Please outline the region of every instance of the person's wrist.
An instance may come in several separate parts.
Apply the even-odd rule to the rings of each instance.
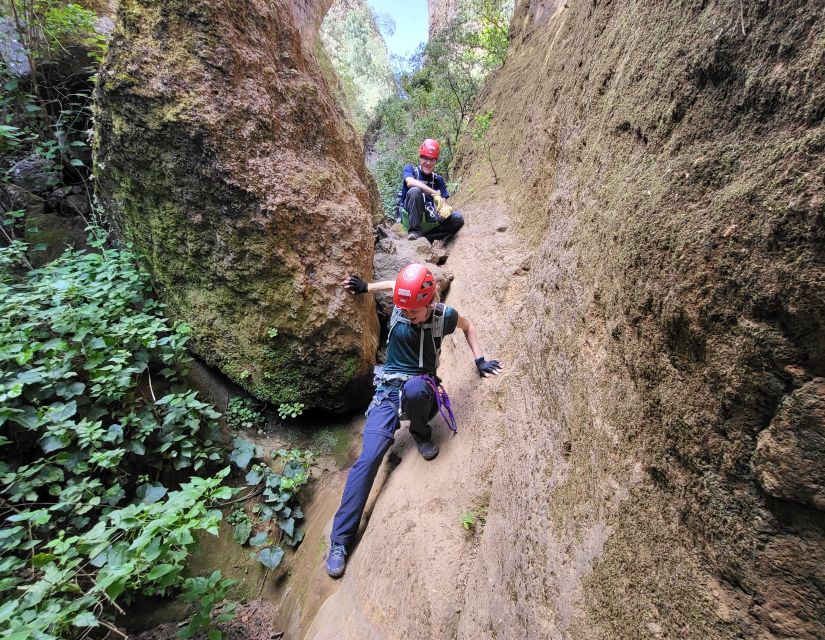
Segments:
[[[476,365],[477,366],[486,360],[484,355],[477,356],[479,357],[474,358],[474,362]]]

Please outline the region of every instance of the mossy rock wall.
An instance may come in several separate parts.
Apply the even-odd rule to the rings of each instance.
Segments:
[[[363,399],[355,391],[371,371],[377,340],[377,323],[372,302],[345,294],[339,283],[350,271],[371,276],[373,251],[372,218],[379,208],[376,189],[364,166],[359,141],[330,94],[313,54],[317,29],[329,2],[304,3],[297,10],[287,1],[252,2],[212,1],[194,2],[124,0],[119,4],[115,30],[97,90],[95,165],[98,193],[117,232],[144,255],[160,294],[174,315],[193,326],[193,346],[198,355],[260,398],[276,403],[302,402],[307,406],[341,411]]]
[[[533,391],[531,418],[507,426],[508,454],[496,470],[491,502],[502,512],[488,519],[462,611],[459,637],[658,638],[825,638],[825,514],[821,507],[822,378],[825,372],[825,12],[821,1],[722,2],[706,1],[626,2],[544,0],[519,2],[513,18],[509,57],[478,99],[477,110],[495,110],[488,140],[510,214],[534,250],[521,325],[513,329],[524,336],[523,378]],[[485,150],[468,139],[458,167],[464,193],[479,194],[491,188]],[[561,561],[568,571],[547,572]]]

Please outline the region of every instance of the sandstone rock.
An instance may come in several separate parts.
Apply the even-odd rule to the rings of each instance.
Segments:
[[[765,491],[773,496],[806,504],[825,511],[825,378],[816,378],[786,397],[768,428],[760,433],[752,461],[752,466],[757,479]]]
[[[192,325],[194,352],[255,395],[273,403],[302,402],[309,408],[339,410],[357,405],[371,371],[377,340],[377,322],[372,300],[350,296],[339,286],[345,271],[371,272],[373,252],[372,218],[380,207],[373,181],[364,167],[360,143],[331,96],[313,53],[318,26],[331,0],[296,4],[282,0],[258,4],[213,0],[192,4],[167,1],[127,0],[119,4],[117,22],[98,86],[96,169],[101,200],[112,215],[113,227],[145,256],[158,290],[173,314]]]

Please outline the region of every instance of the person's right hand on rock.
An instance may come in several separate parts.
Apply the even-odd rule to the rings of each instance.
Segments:
[[[349,277],[342,282],[343,287],[354,294],[362,294],[368,292],[368,284],[358,276],[352,273]]]

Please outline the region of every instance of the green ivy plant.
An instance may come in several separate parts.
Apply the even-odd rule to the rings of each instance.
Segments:
[[[298,402],[293,403],[281,403],[278,408],[279,417],[282,419],[295,418],[302,414],[305,404]]]
[[[230,400],[227,406],[227,412],[226,417],[228,426],[233,430],[248,429],[256,429],[262,426],[265,422],[264,416],[256,409],[253,401],[249,399],[236,396]]]
[[[186,602],[196,605],[196,610],[186,625],[177,632],[177,637],[185,640],[205,632],[208,640],[221,640],[223,636],[220,630],[214,627],[212,617],[214,607],[225,601],[228,589],[238,581],[222,578],[221,570],[216,570],[209,576],[202,576],[185,579],[180,599]],[[237,602],[225,603],[213,621],[218,624],[231,620],[234,616]]]
[[[20,240],[0,250],[0,478],[0,637],[52,639],[84,634],[92,627],[112,628],[112,617],[128,594],[170,595],[181,586],[185,559],[195,547],[197,530],[217,535],[221,503],[235,492],[222,484],[230,468],[204,477],[186,477],[193,472],[205,473],[224,456],[216,411],[180,383],[189,358],[185,348],[191,330],[183,323],[170,323],[163,315],[163,306],[150,297],[148,278],[129,249],[107,249],[96,239],[94,252],[71,251],[40,269],[26,271],[17,252],[28,248]]]
[[[263,501],[252,506],[252,512],[257,518],[262,529],[252,535],[253,523],[244,511],[236,510],[228,517],[228,522],[235,524],[234,537],[242,545],[248,543],[259,550],[252,555],[270,570],[276,568],[285,556],[279,542],[284,541],[287,545],[295,547],[303,540],[304,530],[300,523],[304,516],[299,503],[299,490],[309,482],[312,453],[295,449],[280,449],[272,453],[274,468],[261,460],[252,465],[245,477],[247,486],[256,488],[247,495],[252,496],[262,492]],[[254,457],[261,458],[256,452],[257,446],[236,437],[233,454],[237,453],[233,460],[239,468],[245,470]],[[277,543],[270,542],[270,536],[274,528],[277,533]]]

